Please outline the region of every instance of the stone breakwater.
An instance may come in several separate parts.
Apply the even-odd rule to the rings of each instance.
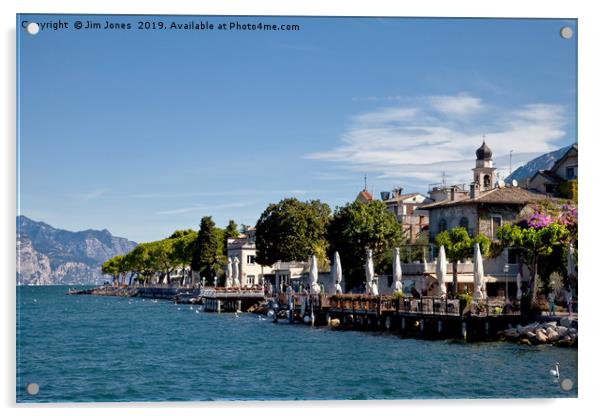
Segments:
[[[572,321],[565,318],[558,321],[540,322],[534,322],[524,326],[518,325],[514,327],[498,332],[499,339],[528,345],[548,344],[552,344],[556,346],[566,347],[577,346],[578,334],[577,321]]]

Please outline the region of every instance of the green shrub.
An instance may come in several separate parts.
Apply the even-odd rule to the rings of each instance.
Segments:
[[[456,294],[456,296],[457,299],[464,300],[467,304],[471,304],[472,302],[472,295],[468,293],[460,293]]]

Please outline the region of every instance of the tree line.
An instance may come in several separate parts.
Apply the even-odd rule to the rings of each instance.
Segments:
[[[208,277],[217,275],[226,263],[227,247],[227,239],[238,236],[237,224],[231,219],[225,229],[217,227],[210,216],[202,217],[198,232],[191,229],[185,230],[177,230],[165,239],[138,244],[135,248],[126,254],[113,257],[104,262],[101,268],[103,273],[112,276],[114,282],[131,285],[134,280],[143,283],[152,283],[153,278],[158,277],[158,281],[171,284],[171,274],[174,270],[188,268],[189,272],[194,271]]]
[[[401,225],[382,201],[375,200],[367,203],[356,201],[336,208],[333,213],[328,205],[317,200],[301,201],[295,198],[286,198],[277,203],[269,204],[255,225],[256,262],[267,267],[277,262],[305,261],[315,253],[321,269],[328,270],[329,261],[337,250],[344,268],[347,288],[358,287],[363,283],[366,250],[371,248],[376,271],[390,274],[393,248],[409,243]],[[566,272],[566,246],[571,241],[577,249],[577,209],[567,206],[559,208],[550,205],[539,207],[531,217],[515,224],[505,224],[498,229],[495,242],[480,234],[471,237],[465,227],[457,227],[438,234],[435,239],[435,247],[444,246],[447,257],[453,266],[453,293],[457,293],[457,263],[472,257],[474,243],[479,243],[484,256],[496,257],[506,248],[514,249],[520,262],[530,270],[531,278],[529,294],[535,299],[538,286],[536,279],[544,273],[544,280],[553,272]],[[227,259],[227,239],[239,235],[236,224],[232,219],[225,229],[217,228],[210,216],[202,217],[198,232],[191,230],[176,231],[167,239],[141,244],[125,255],[112,258],[103,264],[103,272],[125,283],[126,275],[135,276],[140,281],[148,282],[152,276],[159,274],[160,280],[169,283],[169,275],[175,269],[187,266],[205,277],[222,276]]]

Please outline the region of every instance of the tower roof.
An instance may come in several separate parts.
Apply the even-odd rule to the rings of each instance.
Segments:
[[[486,144],[484,140],[482,144],[475,152],[477,157],[477,160],[490,160],[492,157],[492,151]]]

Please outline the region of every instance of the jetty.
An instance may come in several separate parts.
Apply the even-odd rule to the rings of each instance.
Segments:
[[[67,294],[136,297],[167,300],[177,303],[200,304],[205,312],[221,313],[246,311],[266,314],[275,322],[302,323],[314,326],[327,326],[338,330],[383,331],[399,334],[400,336],[433,340],[460,339],[468,342],[513,339],[514,333],[513,328],[528,328],[535,322],[560,322],[560,317],[525,314],[500,299],[486,300],[478,304],[468,304],[464,299],[450,299],[443,297],[424,296],[419,298],[358,294],[331,294],[283,293],[267,296],[262,289],[254,288],[189,287],[162,285],[131,287],[105,286],[81,290],[70,290]],[[576,320],[565,325],[576,328]]]
[[[273,312],[269,314],[275,322],[284,319],[291,323],[302,322],[317,326],[329,326],[333,328],[368,331],[386,331],[398,333],[402,336],[430,339],[462,339],[468,341],[495,340],[499,332],[518,325],[525,325],[533,320],[533,316],[527,316],[509,308],[504,308],[503,302],[494,301],[485,303],[477,309],[462,300],[433,297],[422,297],[417,299],[401,297],[360,295],[323,295],[279,294]]]
[[[66,294],[73,295],[120,296],[127,297],[136,297],[167,300],[178,303],[203,304],[205,312],[230,312],[245,311],[253,306],[265,301],[266,297],[263,290],[259,289],[245,288],[201,287],[194,287],[163,285],[120,287],[106,285],[98,287],[80,290],[70,289]]]

